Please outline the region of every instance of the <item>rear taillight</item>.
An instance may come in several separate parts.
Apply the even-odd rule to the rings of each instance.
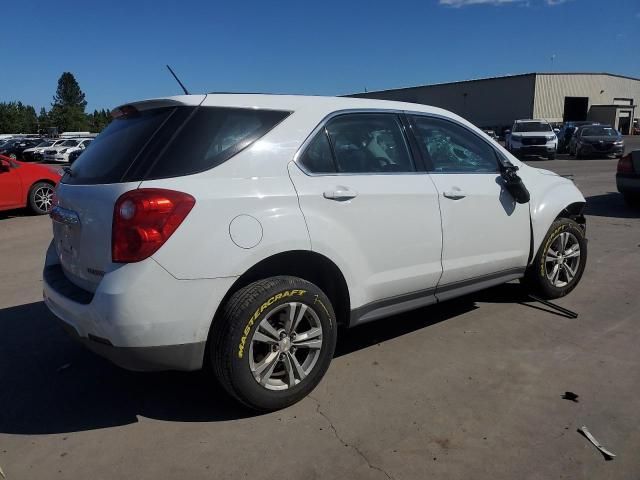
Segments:
[[[185,193],[169,190],[149,188],[130,191],[120,196],[115,205],[113,218],[112,239],[112,261],[118,263],[125,263],[136,262],[146,259],[158,250],[176,230],[194,206],[195,200],[192,196]]]
[[[634,168],[631,154],[627,154],[627,155],[623,157],[618,161],[617,168],[617,173],[634,173]]]

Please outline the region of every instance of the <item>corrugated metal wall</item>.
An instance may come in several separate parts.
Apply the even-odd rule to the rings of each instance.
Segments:
[[[356,94],[350,96],[401,101],[431,105],[449,110],[465,118],[478,126],[487,127],[510,126],[515,118],[531,118],[534,102],[535,75],[529,74],[516,76],[477,80],[446,84],[425,86]]]
[[[565,97],[589,97],[589,105],[609,105],[614,104],[614,98],[632,98],[635,104],[640,103],[640,80],[635,80],[603,74],[537,74],[535,84],[535,99],[533,115],[536,118],[542,118],[552,122],[563,122],[564,102]]]

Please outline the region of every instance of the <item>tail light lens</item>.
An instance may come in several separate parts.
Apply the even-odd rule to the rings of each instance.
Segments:
[[[634,173],[634,166],[633,166],[631,154],[627,154],[627,155],[623,157],[618,161],[617,168],[617,172],[620,173]]]
[[[112,239],[112,261],[118,263],[127,263],[136,262],[146,259],[157,251],[175,231],[184,220],[195,204],[195,200],[192,196],[185,193],[170,190],[149,188],[130,191],[120,196],[115,205],[113,218]]]

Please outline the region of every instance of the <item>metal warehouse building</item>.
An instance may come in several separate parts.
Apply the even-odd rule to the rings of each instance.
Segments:
[[[640,79],[607,73],[529,73],[517,75],[367,92],[349,96],[403,101],[437,106],[454,112],[483,128],[492,128],[498,131],[511,126],[514,120],[532,118],[545,119],[553,124],[569,121],[592,120],[609,124],[629,135],[634,118],[640,116],[637,104],[640,99]]]

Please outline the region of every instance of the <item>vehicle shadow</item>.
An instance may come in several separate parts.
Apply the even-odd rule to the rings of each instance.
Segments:
[[[640,209],[631,207],[625,203],[622,195],[617,192],[609,192],[604,194],[586,197],[586,202],[585,215],[616,218],[640,218]]]
[[[258,414],[241,406],[227,395],[206,372],[175,372],[139,373],[126,371],[93,354],[67,336],[42,301],[0,310],[0,433],[29,435],[64,433],[97,429],[136,423],[139,416],[174,422],[213,422],[247,418]],[[435,324],[477,308],[472,297],[466,297],[340,332],[336,357],[345,355]]]
[[[25,208],[21,209],[1,211],[0,212],[0,220],[2,220],[14,218],[18,218],[32,216],[32,214]]]

